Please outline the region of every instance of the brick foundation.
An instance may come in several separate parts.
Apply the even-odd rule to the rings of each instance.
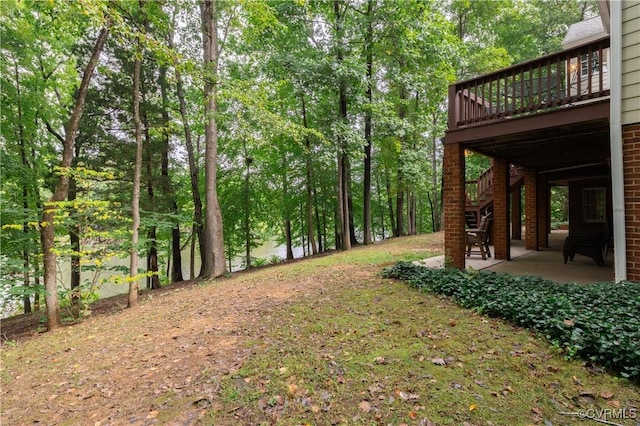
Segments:
[[[636,123],[631,125],[623,126],[622,132],[623,152],[624,185],[626,236],[626,246],[627,280],[640,282],[640,123]]]

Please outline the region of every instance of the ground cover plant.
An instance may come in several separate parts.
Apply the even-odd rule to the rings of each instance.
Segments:
[[[111,299],[111,310],[103,306],[80,324],[66,326],[54,333],[13,334],[11,319],[2,321],[3,342],[0,369],[1,424],[50,424],[217,425],[369,425],[373,424],[412,425],[545,425],[585,424],[578,417],[562,413],[601,409],[631,410],[640,408],[640,393],[636,385],[576,360],[566,360],[562,352],[528,330],[461,307],[445,297],[422,293],[396,280],[380,277],[381,270],[401,259],[409,261],[442,252],[442,234],[392,239],[383,243],[285,265],[274,266],[208,282],[195,282],[144,293],[137,309],[125,309],[127,297]],[[630,418],[614,422],[629,426],[636,424]]]
[[[490,316],[503,318],[517,325],[537,331],[555,345],[563,349],[568,357],[579,356],[594,363],[619,372],[624,377],[640,382],[640,284],[634,283],[557,284],[539,277],[510,275],[479,271],[462,271],[455,269],[429,269],[405,262],[386,269],[383,276],[402,279],[413,287],[453,297],[462,306]]]

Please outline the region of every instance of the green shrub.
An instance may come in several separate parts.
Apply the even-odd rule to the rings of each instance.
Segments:
[[[562,348],[569,357],[576,356],[619,372],[624,377],[640,382],[640,284],[628,282],[616,283],[606,282],[586,285],[576,284],[558,284],[538,277],[520,276],[490,272],[464,271],[456,269],[431,269],[407,263],[399,263],[382,271],[385,277],[401,279],[416,288],[452,297],[462,306],[490,316],[502,318],[520,326],[535,330],[554,344]]]

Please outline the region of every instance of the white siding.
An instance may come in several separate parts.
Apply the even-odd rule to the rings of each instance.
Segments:
[[[640,123],[640,77],[640,2],[635,0],[633,1],[624,1],[622,5],[622,118],[622,124]]]

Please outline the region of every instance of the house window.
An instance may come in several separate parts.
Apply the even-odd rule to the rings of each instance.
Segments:
[[[585,54],[581,56],[581,76],[586,77],[589,73],[589,55]],[[598,69],[599,64],[598,57],[597,53],[591,53],[591,67],[592,73],[595,73]]]
[[[586,223],[604,223],[606,218],[605,216],[606,208],[606,190],[602,187],[597,188],[583,188],[582,205],[583,221]]]

